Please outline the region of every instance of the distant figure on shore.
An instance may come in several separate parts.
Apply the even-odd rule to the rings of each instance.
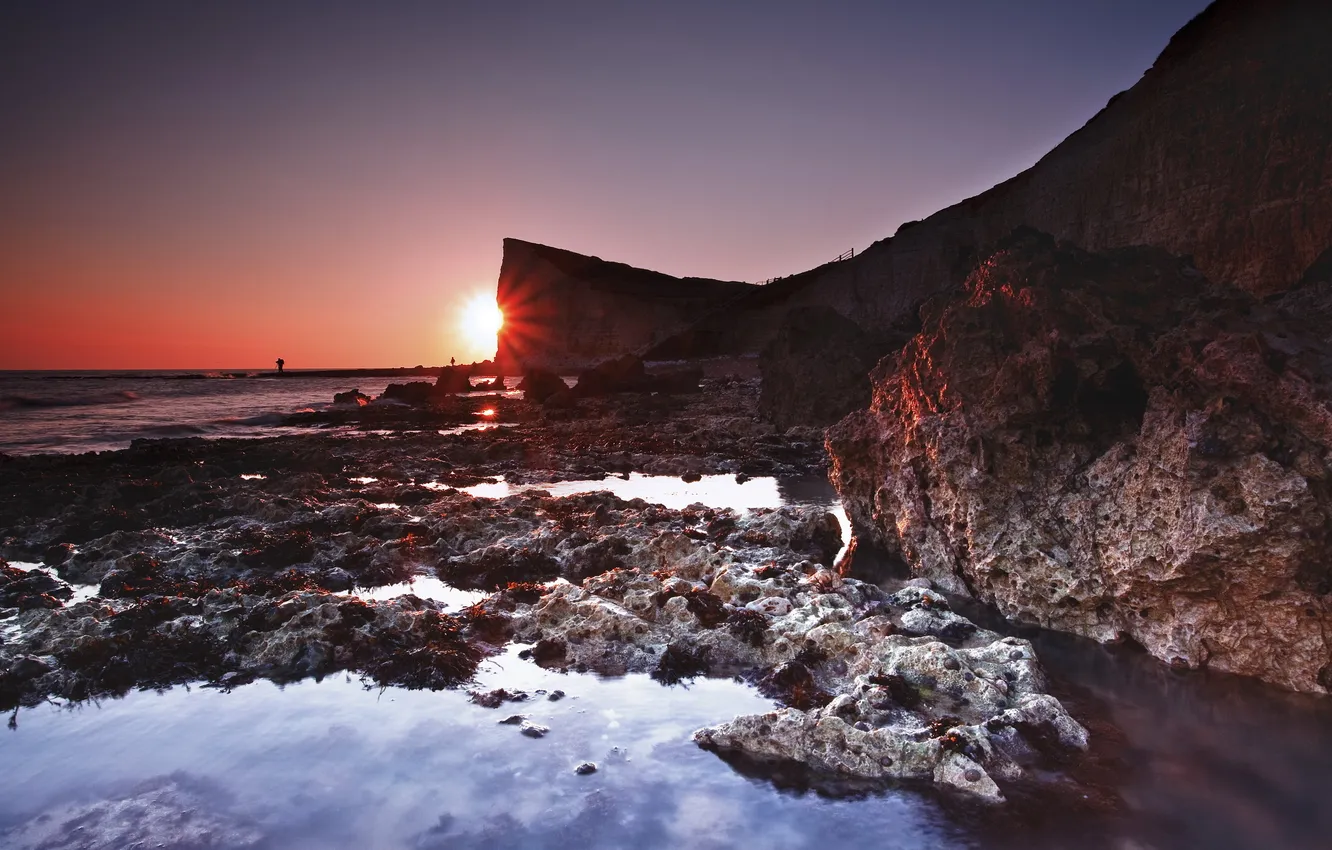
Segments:
[[[284,359],[279,357],[276,361],[277,372],[280,376],[283,372],[285,361]]]
[[[453,357],[451,357],[450,362],[450,366],[452,367],[456,365],[456,359]]]

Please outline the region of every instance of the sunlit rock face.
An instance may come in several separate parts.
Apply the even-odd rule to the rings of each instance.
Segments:
[[[506,320],[498,338],[500,367],[509,371],[534,367],[555,370],[582,369],[624,354],[641,353],[702,315],[753,288],[750,284],[695,278],[681,278],[515,239],[506,239],[497,296]]]
[[[993,602],[1008,616],[1105,641],[1132,639],[1166,662],[1251,675],[1300,691],[1332,690],[1332,561],[1328,555],[1332,510],[1328,460],[1332,437],[1329,284],[1310,280],[1303,289],[1264,303],[1236,288],[1211,283],[1187,260],[1147,247],[1091,255],[1031,231],[1021,231],[970,275],[962,292],[925,303],[921,331],[897,354],[876,367],[871,409],[850,415],[828,432],[833,475],[857,534],[947,589]]]

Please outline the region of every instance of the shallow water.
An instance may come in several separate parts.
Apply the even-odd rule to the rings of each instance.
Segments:
[[[686,482],[677,476],[651,475],[631,473],[626,477],[609,476],[603,479],[566,481],[530,484],[512,484],[505,482],[484,483],[459,489],[478,497],[501,499],[515,494],[540,490],[548,492],[554,497],[602,491],[608,491],[625,501],[637,498],[677,510],[699,503],[715,508],[730,508],[736,510],[779,507],[790,502],[784,497],[776,477],[758,477],[739,484],[732,474],[707,475],[694,482]]]
[[[205,789],[215,810],[253,822],[272,848],[542,847],[547,848],[759,847],[794,848],[862,845],[867,834],[875,836],[874,846],[901,848],[964,847],[971,843],[921,793],[902,791],[843,801],[780,793],[766,783],[748,780],[690,742],[693,729],[771,706],[747,687],[721,679],[666,689],[642,675],[613,679],[551,673],[521,660],[513,650],[485,666],[483,686],[567,691],[559,703],[542,697],[489,710],[470,704],[462,692],[371,691],[341,676],[286,686],[257,683],[226,693],[203,689],[148,693],[69,710],[46,706],[21,712],[15,730],[0,735],[0,828],[64,804],[111,797],[138,783],[178,772]],[[551,729],[545,738],[529,739],[499,719],[518,712]],[[599,766],[593,775],[576,776],[572,768],[586,760]]]

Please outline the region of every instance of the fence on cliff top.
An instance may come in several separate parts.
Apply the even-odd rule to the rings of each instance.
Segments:
[[[840,254],[827,264],[829,265],[851,259],[855,254],[855,249],[853,248]],[[780,276],[757,282],[757,285],[763,286],[785,279],[792,276],[788,275],[786,276]]]

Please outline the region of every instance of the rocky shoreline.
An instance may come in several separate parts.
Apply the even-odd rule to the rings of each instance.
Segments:
[[[53,698],[76,701],[194,682],[232,689],[260,677],[282,682],[344,670],[360,674],[369,686],[466,687],[481,660],[517,640],[542,665],[608,675],[647,671],[666,686],[700,676],[743,676],[785,707],[767,715],[726,719],[697,733],[699,744],[734,758],[801,764],[818,773],[850,779],[926,781],[989,802],[1087,748],[1087,733],[1051,696],[1029,642],[978,628],[921,581],[880,587],[833,570],[844,536],[825,506],[799,504],[743,511],[698,504],[673,509],[607,493],[554,496],[535,489],[492,500],[462,489],[494,480],[520,485],[647,474],[690,479],[722,474],[735,478],[818,475],[825,462],[816,429],[773,430],[754,415],[759,389],[756,380],[706,379],[701,392],[683,395],[615,393],[553,406],[495,395],[418,409],[359,407],[338,415],[374,426],[366,436],[311,435],[246,441],[145,441],[121,452],[79,456],[9,458],[0,463],[4,556],[23,566],[5,566],[0,592],[0,702],[8,709]],[[383,600],[363,591],[424,576],[475,592],[465,607],[408,593]],[[499,427],[450,433],[463,404],[494,410]]]

